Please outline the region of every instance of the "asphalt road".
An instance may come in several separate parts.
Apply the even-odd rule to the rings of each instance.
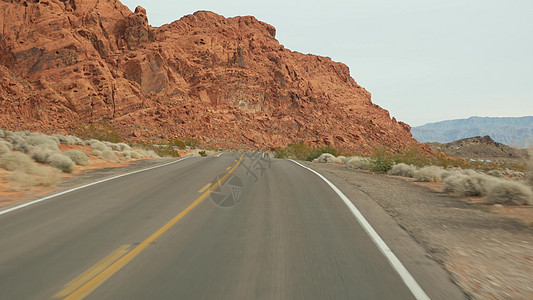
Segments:
[[[0,299],[208,299],[415,299],[412,291],[332,188],[316,175],[291,161],[263,159],[260,153],[243,155],[224,153],[220,157],[190,158],[164,166],[103,182],[0,215]]]

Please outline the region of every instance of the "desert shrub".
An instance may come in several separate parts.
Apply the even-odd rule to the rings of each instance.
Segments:
[[[125,150],[127,151],[123,151],[123,155],[126,157],[133,159],[140,159],[141,157],[141,156],[137,151],[133,150]]]
[[[533,205],[533,193],[530,187],[523,183],[507,180],[501,180],[496,183],[489,189],[485,199],[489,203],[497,204],[520,205]]]
[[[452,174],[443,180],[444,191],[452,193],[459,196],[481,196],[486,195],[490,186],[494,184],[500,180],[487,175],[477,173],[473,174],[466,174],[462,172],[453,172]]]
[[[135,150],[140,156],[140,158],[158,158],[159,156],[152,150],[139,149],[135,149]]]
[[[0,156],[10,153],[13,147],[12,146],[9,142],[7,142],[2,139],[0,139]]]
[[[400,176],[409,177],[413,178],[417,169],[415,166],[406,164],[404,163],[400,163],[392,166],[392,167],[388,172],[388,174]]]
[[[10,171],[21,171],[25,173],[33,173],[37,166],[33,160],[28,156],[22,153],[18,152],[11,152],[11,153],[4,155],[0,157],[0,168]]]
[[[108,149],[103,151],[102,152],[102,158],[107,161],[117,161],[119,160],[116,154],[112,151]]]
[[[108,151],[109,150],[108,147],[102,142],[96,141],[91,143],[91,147],[94,151],[95,150],[99,151],[103,153],[104,151]]]
[[[36,161],[42,163],[49,164],[50,160],[49,160],[52,155],[58,153],[60,153],[58,149],[54,149],[52,145],[47,144],[44,144],[36,146],[31,150],[31,157]]]
[[[50,147],[54,147],[55,145],[56,149],[58,144],[59,146],[59,140],[56,138],[52,137],[42,134],[30,134],[30,135],[26,137],[26,140],[30,146],[34,147],[40,145],[50,145]]]
[[[52,186],[56,184],[59,180],[59,175],[57,170],[52,169],[48,167],[40,167],[36,168],[34,174],[29,174],[22,171],[17,171],[11,172],[7,179],[12,183],[16,185],[15,189],[21,189],[25,190],[35,186]]]
[[[69,150],[63,153],[63,154],[71,159],[76,165],[86,166],[90,165],[88,156],[83,152],[79,150]]]
[[[83,145],[83,140],[77,137],[70,135],[64,136],[66,135],[56,134],[52,135],[52,136],[58,139],[60,144],[73,145]]]
[[[187,145],[186,144],[184,141],[177,139],[173,139],[169,141],[169,145],[173,147],[176,147],[180,149],[185,149]]]
[[[74,169],[75,165],[73,161],[67,156],[66,156],[61,153],[53,153],[48,159],[48,163],[53,166],[65,173],[71,173]]]
[[[122,143],[118,143],[119,151],[131,150],[131,148],[128,144]]]
[[[88,124],[84,124],[80,125],[72,131],[72,134],[83,139],[93,139],[103,141],[107,141],[115,143],[121,142],[122,140],[117,130],[109,123],[105,121],[100,121],[102,122],[97,122]]]
[[[6,140],[13,146],[13,150],[18,151],[25,153],[29,153],[32,147],[31,146],[26,139],[25,136],[19,133],[14,133],[10,135],[9,135]]]
[[[5,131],[4,130],[0,128],[0,138],[4,138],[5,136]]]
[[[317,158],[313,160],[313,162],[326,163],[331,163],[335,162],[335,156],[329,153],[323,153]]]
[[[202,150],[203,151],[199,151],[198,154],[203,157],[207,156],[207,155],[206,151]]]
[[[371,169],[373,165],[373,161],[366,157],[355,156],[351,157],[348,157],[345,164],[348,169]]]
[[[92,153],[92,155],[96,156],[102,159],[103,159],[103,156],[102,151],[97,150],[93,150]]]
[[[372,155],[373,162],[373,166],[372,164],[371,170],[378,172],[388,172],[396,162],[395,157],[391,155],[386,147],[381,147],[377,148],[373,156]]]
[[[500,170],[492,170],[487,173],[490,177],[491,176],[498,178],[505,178],[504,172]]]
[[[441,168],[443,167],[431,166],[425,166],[416,171],[414,175],[414,178],[419,181],[428,182],[440,182],[442,179],[442,173],[445,171]]]
[[[345,156],[341,155],[337,157],[336,156],[334,163],[344,164],[345,163],[347,158]]]

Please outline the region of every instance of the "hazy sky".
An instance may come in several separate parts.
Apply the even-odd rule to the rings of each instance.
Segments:
[[[533,115],[533,0],[373,0],[287,1],[273,0],[260,2],[235,0],[218,1],[210,0],[180,1],[122,0],[132,11],[138,4],[146,8],[150,25],[157,26],[171,22],[199,10],[209,10],[227,17],[251,15],[276,27],[278,41],[290,50],[326,56],[348,65],[355,80],[372,93],[372,101],[390,111],[391,115],[413,126],[448,119],[466,118],[472,116],[518,116]]]

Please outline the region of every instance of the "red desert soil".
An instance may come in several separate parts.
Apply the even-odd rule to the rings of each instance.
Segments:
[[[146,11],[138,6],[133,13],[117,0],[49,1],[14,1],[0,1],[0,26],[4,29],[0,38],[0,127],[11,130],[26,130],[50,133],[67,133],[85,123],[106,121],[126,140],[154,140],[191,137],[200,140],[203,144],[226,149],[266,149],[296,142],[332,145],[342,150],[364,153],[370,152],[378,145],[386,145],[395,150],[417,147],[430,152],[430,147],[418,143],[411,137],[410,126],[391,117],[388,112],[370,101],[372,96],[352,78],[348,67],[327,57],[299,53],[287,49],[277,41],[275,28],[251,16],[227,18],[212,12],[200,11],[160,27],[150,27]]]

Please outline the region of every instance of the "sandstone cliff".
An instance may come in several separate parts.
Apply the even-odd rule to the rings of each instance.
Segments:
[[[409,126],[390,117],[387,111],[372,103],[368,92],[354,81],[347,66],[325,57],[306,55],[286,49],[275,38],[275,28],[250,16],[226,18],[211,12],[200,11],[158,28],[149,26],[145,10],[139,7],[133,12],[116,0],[1,0],[0,8],[0,127],[17,130],[68,131],[80,124],[103,120],[112,124],[126,140],[156,140],[177,137],[193,137],[213,146],[228,148],[269,148],[295,142],[334,145],[345,150],[367,152],[377,145],[387,145],[397,150],[417,144],[411,137]]]

